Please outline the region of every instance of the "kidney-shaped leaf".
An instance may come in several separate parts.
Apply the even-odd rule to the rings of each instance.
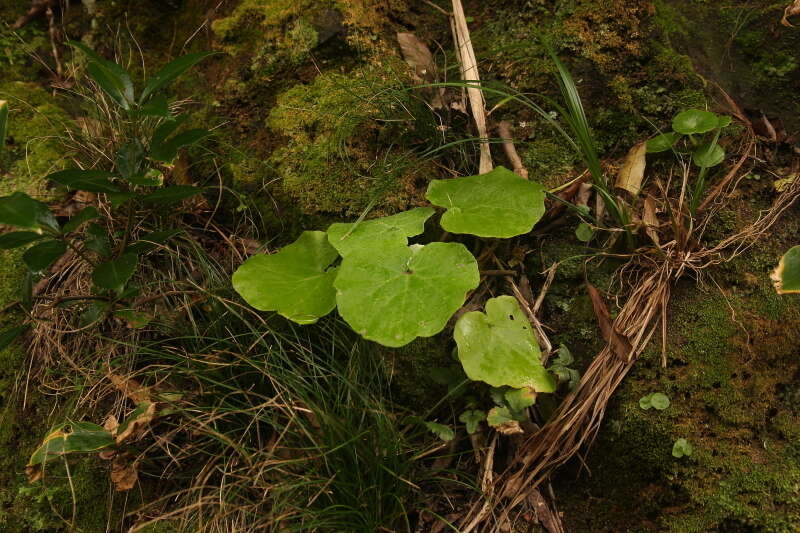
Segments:
[[[684,135],[704,133],[712,130],[720,126],[720,119],[715,113],[707,111],[694,109],[689,109],[677,114],[673,119],[673,130]]]
[[[714,142],[702,145],[695,150],[693,154],[693,162],[699,167],[704,168],[708,168],[716,166],[723,162],[725,155],[724,149]]]
[[[419,337],[429,337],[441,331],[449,319],[463,304],[467,292],[477,287],[479,280],[478,266],[474,257],[462,244],[437,242],[422,246],[388,246],[366,250],[345,256],[334,284],[337,291],[337,302],[340,314],[354,330],[365,338],[390,347],[400,347]]]
[[[333,282],[337,270],[328,268],[337,257],[336,251],[328,242],[327,233],[319,231],[306,231],[293,243],[285,247],[275,254],[262,254],[251,257],[241,265],[233,275],[232,281],[235,289],[251,306],[263,311],[276,311],[284,317],[301,324],[312,324],[335,308],[335,293]]]
[[[429,207],[413,209],[390,216],[356,223],[335,223],[330,226],[327,231],[329,242],[343,257],[355,252],[374,247],[406,246],[408,237],[419,235],[423,232],[426,220],[434,213],[434,209]]]
[[[544,213],[544,188],[538,183],[526,180],[500,165],[490,172],[481,175],[445,180],[435,180],[430,183],[425,197],[435,205],[447,208],[441,219],[441,226],[446,230],[453,233],[465,233],[485,237],[508,238],[529,232]]]
[[[776,289],[779,294],[800,294],[800,246],[795,246],[788,251],[781,259],[778,266],[772,274],[772,280],[774,281]]]
[[[456,324],[454,334],[458,347],[458,355],[468,377],[476,381],[483,381],[495,387],[508,386],[516,388],[530,387],[537,392],[553,392],[556,387],[556,381],[544,368],[540,359],[541,355],[538,343],[532,332],[531,326],[515,298],[507,295],[490,299],[486,304],[486,314],[476,311],[464,314]]]

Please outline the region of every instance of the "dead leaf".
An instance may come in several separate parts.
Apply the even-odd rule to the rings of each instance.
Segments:
[[[517,420],[510,420],[494,427],[497,431],[504,435],[524,434],[524,431]]]
[[[616,185],[617,188],[622,189],[628,192],[633,196],[637,196],[640,192],[646,164],[646,143],[642,142],[631,148],[626,157],[625,161],[618,174]]]
[[[138,469],[135,461],[131,461],[128,454],[123,454],[114,458],[110,475],[110,479],[114,483],[116,491],[126,491],[132,489],[138,481]]]
[[[117,446],[127,440],[135,440],[141,436],[154,418],[156,413],[156,404],[151,402],[142,402],[119,427],[116,437]]]
[[[415,82],[419,84],[423,83],[428,84],[436,82],[436,66],[432,53],[426,44],[418,38],[415,34],[406,32],[397,32],[397,40],[400,46],[403,57],[406,62],[414,71],[413,77]],[[440,109],[444,107],[443,99],[445,90],[442,86],[442,88],[429,88],[425,91],[428,95],[431,107],[434,109]]]
[[[25,472],[27,479],[29,483],[35,483],[43,478],[43,470],[41,465],[29,465],[25,467]]]
[[[102,426],[114,436],[117,432],[119,425],[117,418],[113,415],[109,415]]]
[[[632,345],[625,336],[616,331],[614,327],[607,307],[599,291],[590,283],[586,282],[587,289],[596,315],[603,338],[610,346],[615,354],[622,360],[627,360],[633,349]]]
[[[660,243],[658,232],[659,223],[657,217],[655,199],[651,196],[647,196],[644,201],[642,221],[643,221],[646,233],[655,244],[659,247]]]
[[[137,404],[150,401],[150,397],[149,390],[143,386],[135,379],[122,376],[113,372],[109,372],[107,376],[114,386],[130,400]]]
[[[788,21],[789,17],[797,15],[800,15],[800,0],[794,0],[793,3],[786,7],[781,23],[785,26],[789,27],[793,27],[795,26]]]

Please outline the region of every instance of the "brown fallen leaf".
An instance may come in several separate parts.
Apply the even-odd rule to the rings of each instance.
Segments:
[[[658,247],[660,244],[659,236],[657,231],[659,224],[656,212],[656,204],[655,199],[651,196],[647,196],[644,201],[642,219],[645,228],[645,232]]]
[[[151,402],[142,402],[128,417],[119,427],[116,437],[116,444],[118,445],[129,439],[134,440],[142,435],[151,422],[155,418],[156,410],[156,404]]]
[[[604,339],[610,346],[616,355],[623,360],[627,360],[633,350],[632,346],[628,339],[614,328],[608,309],[600,293],[592,284],[587,281],[586,285],[601,332]]]
[[[642,142],[631,148],[626,156],[623,166],[620,169],[617,178],[616,187],[626,191],[635,196],[639,195],[646,165],[646,143]]]
[[[523,434],[524,431],[517,420],[513,420],[503,423],[494,427],[495,430],[504,435],[509,436],[507,435]]]
[[[794,0],[793,3],[786,7],[781,23],[785,26],[790,27],[794,27],[794,25],[789,22],[789,18],[796,15],[800,15],[800,0]]]
[[[427,45],[414,34],[407,32],[397,32],[397,40],[399,45],[404,59],[414,72],[414,81],[419,84],[425,83],[429,84],[436,81],[436,67],[433,55]],[[429,96],[431,108],[440,109],[444,107],[443,100],[444,88],[430,88],[425,91]]]
[[[150,401],[150,394],[148,389],[140,384],[138,381],[132,378],[125,377],[109,371],[107,375],[108,378],[116,388],[132,401],[137,404]]]
[[[116,491],[126,491],[132,489],[138,481],[138,471],[136,462],[130,460],[129,454],[123,454],[113,458],[110,476],[111,481],[114,483]]]

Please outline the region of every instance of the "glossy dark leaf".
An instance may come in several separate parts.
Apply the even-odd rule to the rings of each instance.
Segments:
[[[118,258],[101,264],[96,267],[92,275],[92,280],[97,287],[110,290],[121,290],[129,280],[135,271],[138,263],[138,256],[133,253],[125,253]]]
[[[132,140],[120,147],[116,156],[116,168],[120,175],[126,180],[130,180],[132,176],[138,174],[144,161],[145,151],[141,143],[137,140]]]
[[[21,192],[16,192],[11,195],[0,198],[0,224],[4,224],[24,228],[36,229],[42,225],[43,218],[50,212],[48,207],[42,203]]]
[[[68,233],[76,230],[84,223],[100,217],[100,214],[96,207],[92,206],[88,206],[70,218],[70,220],[63,226],[63,232]]]
[[[87,68],[90,75],[105,93],[124,109],[129,110],[134,100],[134,90],[132,80],[126,70],[121,66],[100,56],[90,48],[82,43],[74,41],[66,41],[69,45],[82,51],[90,59]]]
[[[6,250],[20,247],[40,239],[44,237],[44,235],[36,232],[21,231],[19,232],[12,232],[0,235],[0,249]]]
[[[189,186],[182,186],[177,186],[165,187],[142,197],[143,202],[155,204],[167,204],[179,202],[185,199],[198,194],[202,192],[203,189],[199,187]]]
[[[66,244],[62,241],[58,240],[49,240],[31,247],[23,255],[23,260],[31,272],[40,272],[45,271],[48,267],[66,252],[67,248]]]
[[[104,257],[108,257],[111,253],[110,242],[107,232],[105,228],[96,223],[92,223],[87,227],[86,232],[85,248],[98,254]]]
[[[163,96],[156,96],[139,108],[139,114],[145,116],[168,118],[170,114],[167,98]]]
[[[166,65],[147,81],[140,97],[140,101],[145,102],[152,95],[158,92],[195,65],[207,57],[213,54],[213,52],[201,52],[199,53],[193,53],[182,56],[172,61]]]
[[[156,248],[181,232],[181,230],[175,229],[167,230],[148,233],[140,237],[138,241],[130,245],[126,248],[126,252],[129,252],[139,254],[145,253]]]
[[[68,169],[50,174],[45,178],[65,186],[71,189],[88,191],[98,193],[110,193],[119,192],[119,188],[112,183],[109,178],[115,177],[115,173],[99,170]]]
[[[156,160],[168,163],[172,162],[180,149],[194,144],[211,135],[211,132],[205,129],[191,129],[176,135],[161,143],[151,147],[150,156]]]

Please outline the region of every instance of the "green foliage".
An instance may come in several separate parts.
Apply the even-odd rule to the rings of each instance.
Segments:
[[[44,242],[37,244],[27,249],[23,255],[23,260],[32,273],[39,273],[45,271],[53,263],[66,252],[67,246],[64,241],[56,240],[49,240]]]
[[[233,286],[245,299],[249,304],[258,309],[266,311],[274,311],[300,324],[310,324],[332,311],[336,304],[333,283],[337,273],[337,268],[329,268],[337,256],[336,250],[329,244],[326,233],[318,231],[306,231],[293,243],[285,247],[279,252],[270,255],[262,254],[251,257],[237,269],[233,276]]]
[[[651,408],[658,410],[664,410],[668,408],[670,404],[670,400],[665,394],[658,392],[652,393],[642,397],[639,401],[639,404],[642,409],[647,410]]]
[[[558,378],[559,384],[566,383],[569,390],[573,390],[578,385],[581,376],[579,371],[571,367],[574,363],[574,359],[570,351],[562,343],[557,352],[557,357],[552,360],[548,369],[553,374]]]
[[[672,450],[672,455],[677,458],[680,458],[686,456],[691,456],[693,452],[693,446],[684,438],[678,438],[674,443]]]
[[[529,387],[538,392],[553,392],[555,388],[555,381],[544,368],[540,360],[541,353],[530,324],[524,314],[515,298],[510,296],[500,296],[486,301],[486,314],[476,311],[464,314],[456,324],[454,336],[458,345],[458,355],[467,374],[472,380],[483,381],[495,387],[508,386],[518,388]]]
[[[692,158],[693,162],[700,168],[707,168],[716,166],[723,162],[725,155],[724,149],[714,142],[715,143],[708,143],[697,147],[693,153]]]
[[[679,113],[673,118],[672,125],[674,132],[684,135],[701,134],[711,131],[719,127],[720,122],[719,118],[715,113],[707,111],[694,109],[690,109]]]
[[[424,231],[425,222],[435,211],[431,208],[417,208],[391,216],[353,223],[335,223],[330,226],[327,231],[329,241],[339,254],[345,257],[352,253],[372,249],[381,249],[407,245],[408,237],[419,235]]]
[[[444,229],[453,233],[465,233],[485,237],[508,238],[530,232],[535,224],[544,214],[544,190],[540,184],[525,179],[500,165],[490,172],[480,175],[444,180],[433,180],[428,187],[426,197],[432,204],[447,208],[441,219],[441,224]]]
[[[575,231],[576,238],[582,242],[589,242],[594,235],[594,231],[590,225],[582,221],[578,226]]]
[[[775,284],[776,289],[779,294],[796,294],[800,293],[800,246],[796,246],[787,251],[781,259],[778,266],[774,271],[771,276]]]
[[[486,413],[479,410],[466,410],[459,417],[459,421],[465,424],[466,430],[468,434],[474,434],[478,429],[480,422],[486,420]]]
[[[427,429],[436,436],[443,441],[448,442],[455,438],[455,432],[450,426],[438,423],[427,421],[425,421],[424,424]]]
[[[111,433],[101,426],[88,422],[72,422],[57,427],[50,431],[41,444],[33,453],[28,462],[28,467],[39,467],[52,460],[65,455],[75,453],[88,453],[97,452],[114,445],[115,441]]]
[[[0,100],[0,155],[1,157],[5,148],[6,138],[8,130],[8,123],[9,109],[7,101],[3,100]]]
[[[11,195],[0,198],[0,223],[12,226],[29,229],[40,229],[49,210],[45,204],[33,199],[26,194],[21,192],[16,192]]]
[[[134,253],[128,252],[123,254],[115,259],[97,265],[92,274],[93,283],[99,288],[114,291],[118,293],[122,291],[135,272],[138,262],[138,255]]]

